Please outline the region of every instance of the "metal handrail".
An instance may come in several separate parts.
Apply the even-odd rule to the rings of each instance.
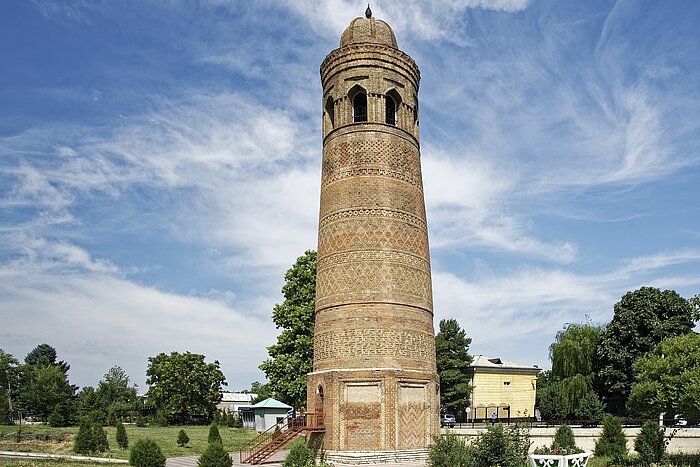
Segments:
[[[284,425],[276,424],[260,434],[242,446],[239,450],[239,462],[245,463],[256,454],[278,437],[290,430],[296,433],[306,430],[319,430],[323,425],[323,414],[305,413],[292,418]]]

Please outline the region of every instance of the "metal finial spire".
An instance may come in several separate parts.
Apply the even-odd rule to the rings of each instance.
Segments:
[[[368,2],[368,6],[365,12],[366,19],[367,18],[371,18],[372,14],[369,3]]]

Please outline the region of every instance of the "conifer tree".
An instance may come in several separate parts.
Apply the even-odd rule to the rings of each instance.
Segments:
[[[179,432],[178,436],[177,443],[180,447],[185,447],[190,440],[183,428]]]
[[[116,426],[116,439],[117,443],[121,449],[128,449],[128,437],[124,425],[119,421]]]
[[[217,443],[222,444],[222,440],[218,427],[214,422],[210,426],[208,437],[208,443]]]

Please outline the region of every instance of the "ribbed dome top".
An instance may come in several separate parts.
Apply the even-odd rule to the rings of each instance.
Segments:
[[[340,48],[350,45],[366,43],[387,45],[393,48],[398,48],[396,38],[394,33],[390,26],[384,21],[372,17],[368,18],[357,17],[353,20],[343,33],[340,40]]]

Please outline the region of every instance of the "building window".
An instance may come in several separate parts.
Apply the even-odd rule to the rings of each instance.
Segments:
[[[325,110],[329,118],[331,128],[334,128],[334,104],[332,96],[328,96],[325,106]]]
[[[367,95],[363,92],[358,92],[353,98],[353,123],[363,122],[367,122]]]
[[[392,125],[396,125],[396,104],[394,100],[391,96],[387,95],[385,98],[385,103],[386,123]]]

